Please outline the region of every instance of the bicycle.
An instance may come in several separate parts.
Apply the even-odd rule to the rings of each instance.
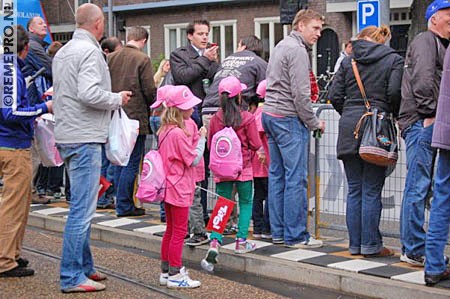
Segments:
[[[328,97],[329,89],[334,78],[335,74],[335,73],[328,70],[325,70],[327,71],[323,74],[322,74],[317,77],[317,81],[319,88],[319,97],[318,102],[321,103],[327,103],[328,101]]]

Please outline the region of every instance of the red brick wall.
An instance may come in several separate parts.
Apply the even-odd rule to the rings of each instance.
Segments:
[[[152,58],[160,57],[158,56],[164,52],[164,24],[187,23],[196,19],[206,19],[210,21],[231,20],[237,20],[237,37],[254,34],[254,18],[263,17],[274,17],[279,16],[279,6],[271,4],[263,4],[256,6],[244,5],[239,5],[228,6],[222,5],[194,7],[174,10],[159,10],[151,14],[144,12],[129,14],[121,14],[125,19],[126,26],[143,25],[151,25],[151,52]],[[124,39],[124,33],[120,34],[121,39]]]
[[[237,20],[237,37],[241,36],[254,34],[254,18],[279,16],[279,1],[274,0],[270,2],[262,2],[254,1],[258,4],[222,4],[185,7],[142,11],[124,12],[115,14],[116,18],[124,18],[126,26],[140,25],[151,26],[151,47],[152,58],[156,58],[162,53],[164,53],[164,24],[182,23],[189,22],[195,19],[208,19],[209,21],[232,20]],[[309,7],[323,13],[326,17],[326,22],[325,26],[334,30],[338,35],[340,44],[351,37],[351,13],[332,13],[326,14],[326,0],[310,0]],[[47,0],[42,1],[50,24],[63,24],[74,23],[74,17],[71,10],[66,0]],[[154,2],[162,0],[114,0],[114,6],[122,5]],[[107,5],[108,0],[92,0],[92,3],[98,4],[103,7]],[[125,37],[123,32],[118,32],[119,38],[124,39]],[[68,0],[73,9],[73,0]],[[107,23],[107,14],[105,14],[105,22]]]

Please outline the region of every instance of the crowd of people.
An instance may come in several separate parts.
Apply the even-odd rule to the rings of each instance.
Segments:
[[[265,239],[290,248],[318,248],[324,243],[308,233],[307,177],[310,131],[325,133],[325,123],[316,116],[312,105],[311,52],[320,35],[325,20],[320,13],[309,9],[299,11],[293,21],[292,32],[275,46],[268,63],[261,58],[263,42],[254,36],[240,37],[236,52],[218,62],[218,45],[209,43],[210,26],[208,20],[197,20],[186,26],[188,44],[173,51],[169,59],[163,59],[154,75],[151,60],[143,51],[150,34],[141,26],[128,27],[125,46],[115,37],[104,38],[104,15],[98,6],[88,3],[80,6],[76,13],[76,29],[72,39],[65,46],[55,43],[46,51],[46,26],[41,17],[31,18],[27,30],[17,25],[18,46],[16,52],[2,54],[11,57],[17,76],[17,97],[15,105],[2,107],[0,130],[0,171],[4,185],[0,209],[0,277],[21,277],[35,274],[21,254],[21,248],[34,186],[37,193],[34,203],[48,204],[47,190],[56,198],[60,197],[65,167],[66,198],[71,204],[64,232],[60,277],[61,291],[65,293],[102,291],[106,286],[101,282],[108,277],[95,269],[90,247],[91,222],[97,208],[115,208],[117,217],[143,216],[146,212],[135,199],[135,186],[145,150],[146,136],[152,132],[156,137],[166,176],[166,186],[160,216],[167,225],[161,244],[161,263],[160,284],[172,288],[197,288],[202,282],[191,279],[182,262],[184,244],[195,246],[209,243],[209,249],[201,264],[208,272],[218,263],[223,237],[222,230],[206,234],[208,178],[213,174],[217,195],[233,200],[237,197],[235,253],[242,254],[256,250],[256,244],[250,239]],[[450,54],[446,55],[450,34],[450,4],[446,1],[436,0],[427,9],[428,30],[416,36],[409,46],[405,60],[385,43],[392,37],[388,26],[367,26],[345,47],[351,49],[340,60],[329,94],[330,101],[340,116],[336,156],[343,161],[348,187],[346,215],[350,254],[371,257],[393,256],[393,250],[384,247],[379,227],[382,208],[381,196],[388,169],[364,161],[358,153],[359,141],[352,135],[366,108],[355,72],[357,67],[372,107],[396,118],[406,143],[407,173],[401,216],[401,261],[417,266],[425,266],[425,283],[430,286],[450,276],[444,251],[450,223],[449,186],[450,147],[448,114]],[[105,156],[105,148],[111,114],[122,107],[129,118],[139,120],[139,134],[126,166],[112,165]],[[47,168],[39,164],[38,155],[33,152],[33,122],[43,113],[54,113],[56,144],[65,166]],[[431,187],[437,148],[439,152],[428,233],[424,228],[425,203]],[[231,153],[213,141],[227,136],[229,145],[239,145],[233,162],[225,159]],[[98,186],[101,174],[114,184],[98,199]],[[45,71],[39,79],[42,84],[27,85],[25,78],[43,67]],[[53,101],[44,94],[46,85],[54,87]],[[228,163],[221,166],[223,173],[208,165],[217,165],[219,157]],[[251,220],[254,234],[248,239]]]

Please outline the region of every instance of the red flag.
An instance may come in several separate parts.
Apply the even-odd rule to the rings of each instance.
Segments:
[[[227,224],[228,220],[232,213],[235,203],[235,202],[227,199],[223,197],[219,197],[213,210],[209,221],[207,226],[207,230],[211,231],[211,230],[216,232],[222,234]]]
[[[104,176],[100,176],[99,188],[98,197],[99,199],[105,191],[111,186],[111,182],[108,181]]]

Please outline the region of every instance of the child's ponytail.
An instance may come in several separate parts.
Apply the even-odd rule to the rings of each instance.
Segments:
[[[223,92],[220,96],[221,103],[221,107],[223,111],[223,122],[226,127],[232,127],[236,128],[240,126],[242,122],[241,112],[240,105],[240,94],[233,97],[229,97],[229,93]]]

